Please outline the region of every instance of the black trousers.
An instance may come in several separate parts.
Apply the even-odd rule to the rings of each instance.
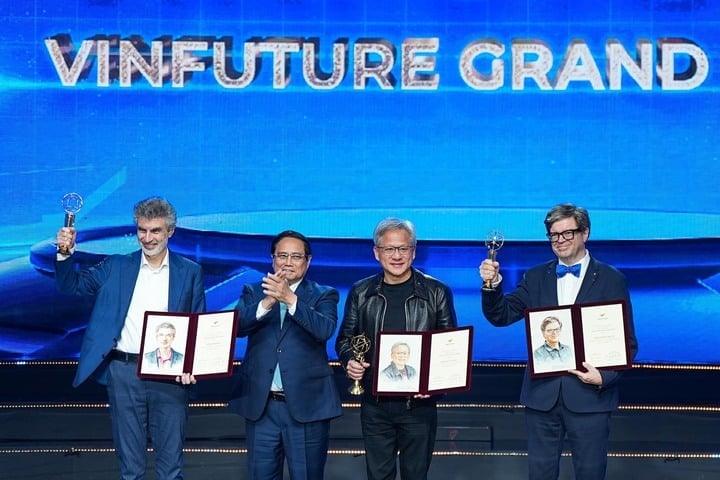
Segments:
[[[405,480],[426,480],[433,452],[437,427],[437,408],[433,399],[408,401],[400,396],[380,399],[363,399],[361,406],[361,423],[366,454],[367,480],[395,480],[398,460],[400,468],[400,479]]]

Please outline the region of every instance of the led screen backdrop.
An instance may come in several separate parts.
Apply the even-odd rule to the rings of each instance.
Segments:
[[[523,324],[501,329],[488,325],[481,315],[477,266],[486,254],[484,239],[488,230],[502,229],[507,242],[498,255],[508,286],[514,285],[527,267],[551,257],[542,221],[550,206],[567,200],[588,207],[592,217],[590,253],[626,272],[631,286],[642,362],[718,363],[720,260],[717,172],[719,146],[719,3],[699,0],[633,0],[620,2],[442,1],[171,1],[95,0],[66,2],[15,0],[0,8],[0,112],[2,144],[0,254],[0,357],[7,359],[75,358],[92,300],[58,296],[53,279],[54,234],[64,220],[60,200],[66,192],[79,192],[86,200],[77,217],[80,264],[90,264],[109,254],[136,249],[130,209],[137,200],[154,194],[173,201],[181,218],[170,248],[199,261],[205,267],[209,310],[232,309],[244,283],[259,279],[270,267],[269,236],[291,227],[313,238],[312,278],[339,287],[342,307],[351,282],[377,271],[370,235],[376,222],[389,215],[413,219],[419,235],[416,265],[453,287],[460,324],[475,326],[474,360],[525,360]]]

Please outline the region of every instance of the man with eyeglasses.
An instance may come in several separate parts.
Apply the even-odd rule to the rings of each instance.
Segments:
[[[391,396],[372,396],[373,377],[378,374],[378,367],[372,368],[370,363],[355,360],[352,348],[352,338],[365,333],[371,340],[371,347],[364,358],[373,359],[375,355],[375,339],[378,331],[393,332],[442,330],[455,327],[457,323],[452,294],[445,284],[412,267],[416,249],[416,231],[411,221],[388,217],[380,222],[374,230],[374,256],[382,268],[382,272],[356,282],[351,289],[346,300],[344,316],[335,345],[337,354],[350,380],[361,380],[365,392],[361,398],[361,426],[364,440],[367,478],[371,480],[395,479],[399,454],[400,477],[404,480],[426,480],[433,452],[437,426],[436,399],[427,395]]]
[[[570,446],[576,480],[605,480],[611,412],[619,406],[618,387],[619,371],[600,370],[583,361],[583,370],[570,369],[566,375],[531,379],[526,369],[519,399],[525,406],[529,476],[530,480],[557,480],[565,436]],[[482,308],[487,321],[496,326],[506,326],[523,319],[525,309],[617,300],[627,301],[629,336],[628,340],[632,358],[637,352],[629,293],[625,276],[616,269],[591,257],[585,246],[590,234],[590,219],[586,209],[567,203],[555,206],[547,214],[544,221],[548,238],[556,258],[528,269],[514,292],[503,294],[503,277],[499,274],[500,263],[487,259],[478,268],[483,281],[491,281],[492,288],[482,288]]]
[[[274,273],[269,273],[259,282],[244,286],[237,308],[239,315],[238,337],[248,337],[245,358],[236,373],[237,382],[229,406],[246,419],[246,440],[248,451],[248,479],[282,480],[285,458],[292,480],[314,480],[323,478],[328,449],[330,420],[341,415],[341,405],[332,370],[328,363],[326,344],[334,333],[337,325],[339,294],[335,288],[321,285],[305,277],[312,258],[311,246],[307,238],[298,232],[287,230],[273,238],[270,249]]]
[[[545,342],[533,351],[533,359],[536,364],[546,364],[550,363],[562,367],[569,364],[571,369],[575,365],[573,349],[568,345],[560,342],[560,334],[562,330],[562,322],[556,317],[552,316],[548,316],[541,322],[540,329]]]

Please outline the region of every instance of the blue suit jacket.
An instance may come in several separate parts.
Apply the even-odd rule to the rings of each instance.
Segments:
[[[522,387],[520,400],[525,406],[542,411],[548,411],[553,407],[561,393],[566,407],[572,411],[580,413],[612,411],[619,405],[617,382],[620,374],[616,371],[600,370],[603,381],[602,388],[592,385],[585,384],[571,374],[547,378],[531,379],[526,369]],[[483,313],[489,322],[496,326],[506,326],[524,318],[525,308],[548,307],[558,306],[556,270],[557,259],[534,267],[526,272],[516,290],[506,295],[502,291],[502,284],[492,292],[483,291],[482,298]],[[584,279],[575,302],[578,304],[603,301],[626,300],[627,306],[631,357],[634,358],[638,348],[634,327],[629,293],[624,275],[612,266],[595,260],[591,257]]]
[[[107,355],[116,345],[126,318],[141,263],[141,250],[125,255],[111,255],[93,267],[77,272],[72,258],[55,262],[55,274],[58,287],[62,293],[76,295],[91,295],[96,297],[93,309],[83,338],[78,367],[73,385],[78,386],[91,376],[101,384],[107,384]],[[201,265],[169,251],[169,264],[170,268],[168,309],[172,312],[203,312],[205,308],[205,295]]]
[[[287,313],[281,330],[279,304],[275,305],[269,313],[258,320],[256,316],[258,304],[264,297],[260,283],[245,285],[237,307],[239,314],[238,336],[248,338],[246,354],[241,365],[235,372],[236,385],[230,403],[230,408],[249,420],[255,421],[263,414],[271,386],[275,367],[279,362],[288,411],[295,421],[306,422],[330,419],[341,415],[341,405],[332,369],[328,363],[326,344],[336,330],[337,320],[338,291],[331,287],[323,286],[304,278],[295,291],[298,298],[295,314]]]

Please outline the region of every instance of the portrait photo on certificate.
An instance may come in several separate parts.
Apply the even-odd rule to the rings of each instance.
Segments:
[[[410,332],[403,332],[398,334],[386,333],[379,336],[379,342],[376,349],[377,354],[375,364],[376,373],[375,380],[377,394],[417,393],[420,388],[421,362],[423,352],[422,347],[422,335]]]
[[[139,358],[139,373],[145,375],[176,376],[183,373],[190,321],[190,317],[183,315],[175,315],[147,314],[145,320],[141,344],[141,354]]]
[[[529,312],[526,318],[526,327],[528,343],[528,363],[531,367],[530,371],[535,375],[559,373],[564,373],[568,370],[576,368],[576,362],[573,325],[571,308],[559,308],[555,310],[548,310]]]

